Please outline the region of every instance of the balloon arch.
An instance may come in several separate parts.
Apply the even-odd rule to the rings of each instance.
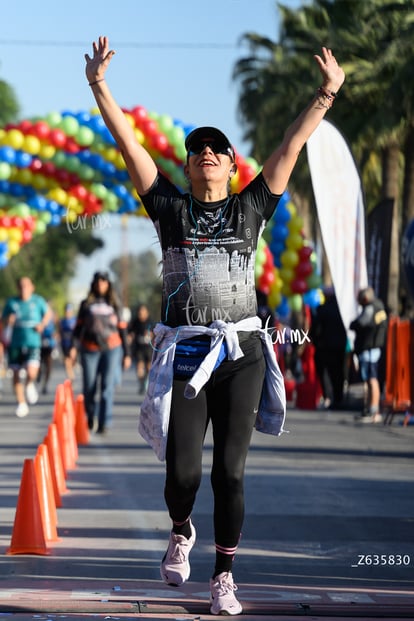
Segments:
[[[131,184],[121,155],[98,110],[94,109],[89,112],[53,112],[42,118],[26,120],[0,128],[0,268],[4,267],[19,250],[35,236],[43,234],[49,226],[55,226],[64,221],[71,223],[81,216],[92,217],[103,212],[147,216],[137,194]],[[256,262],[256,287],[268,296],[269,306],[283,316],[294,310],[300,310],[304,302],[310,306],[317,306],[323,299],[314,250],[302,233],[303,223],[286,191],[273,218],[268,224],[259,245]],[[149,150],[160,170],[179,187],[185,188],[186,184],[183,168],[186,157],[184,138],[195,127],[187,126],[167,115],[148,111],[141,105],[129,110],[123,110],[139,141]],[[232,192],[238,192],[256,175],[260,167],[253,158],[244,158],[236,153],[238,170],[231,183]]]

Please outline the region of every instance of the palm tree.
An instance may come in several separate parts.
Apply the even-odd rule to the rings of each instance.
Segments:
[[[381,197],[393,197],[395,202],[388,300],[388,306],[396,311],[398,307],[400,211],[402,155],[405,150],[404,218],[406,222],[413,209],[414,141],[414,124],[412,118],[413,84],[412,79],[413,43],[413,0],[314,0],[313,4],[294,10],[279,4],[282,20],[279,44],[252,34],[245,35],[245,39],[250,45],[251,55],[235,65],[235,77],[241,82],[240,113],[247,123],[248,130],[246,137],[253,140],[256,158],[268,151],[289,121],[310,98],[312,54],[324,43],[334,49],[345,68],[347,79],[337,104],[332,111],[332,119],[342,130],[351,144],[362,174],[369,206],[376,204]]]

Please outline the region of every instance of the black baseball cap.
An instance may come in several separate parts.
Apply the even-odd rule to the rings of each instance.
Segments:
[[[235,156],[235,152],[231,143],[225,134],[220,130],[214,127],[206,126],[204,127],[200,127],[195,129],[188,134],[185,140],[185,147],[188,153],[191,149],[192,145],[203,143],[215,142],[230,150],[233,160]]]
[[[94,273],[93,278],[93,282],[95,283],[99,280],[104,280],[109,282],[110,278],[109,277],[109,273],[105,271],[98,271]]]

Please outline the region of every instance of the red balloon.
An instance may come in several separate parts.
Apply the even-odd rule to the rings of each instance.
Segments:
[[[5,215],[0,217],[0,225],[5,228],[9,228],[11,224],[11,220],[10,216]]]
[[[70,178],[70,174],[67,170],[63,169],[57,169],[56,172],[55,176],[56,180],[60,182],[61,184],[65,184],[69,183]]]
[[[56,171],[56,167],[54,163],[50,161],[49,161],[42,163],[41,172],[46,176],[54,176]]]
[[[43,163],[40,159],[36,158],[33,158],[29,166],[29,169],[33,172],[37,173],[41,171],[43,167]]]
[[[70,194],[76,198],[81,201],[85,200],[88,195],[88,191],[84,186],[80,185],[75,185],[70,189]]]
[[[22,133],[26,134],[30,132],[32,128],[32,123],[28,120],[24,120],[19,124],[18,128]]]
[[[309,261],[301,261],[297,266],[295,270],[296,275],[300,278],[305,278],[310,275],[313,271],[313,267],[311,262]]]
[[[70,153],[74,154],[79,152],[81,149],[80,147],[72,137],[66,137],[65,146],[65,150]]]
[[[304,260],[309,259],[313,251],[313,248],[309,246],[303,246],[299,249],[298,253],[300,261]]]
[[[162,134],[157,134],[151,137],[150,144],[152,148],[161,153],[164,153],[167,149],[169,145],[168,146],[168,141],[166,137]]]
[[[306,281],[300,278],[295,278],[297,279],[292,280],[290,284],[291,289],[292,293],[295,293],[302,294],[306,292],[308,288]]]
[[[157,135],[158,131],[158,129],[157,125],[155,121],[151,119],[146,119],[142,124],[142,130],[145,136],[151,138]]]
[[[56,147],[59,148],[63,148],[66,144],[67,138],[65,134],[61,129],[55,128],[50,131],[49,139],[52,144]]]
[[[138,106],[129,111],[124,111],[128,113],[133,117],[137,127],[141,127],[143,122],[147,119],[147,113],[146,109],[142,106]]]
[[[46,122],[42,121],[39,121],[35,122],[30,132],[41,140],[45,140],[49,137],[50,131],[50,129]]]

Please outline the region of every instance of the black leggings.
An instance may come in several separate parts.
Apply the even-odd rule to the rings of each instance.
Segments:
[[[235,548],[239,540],[244,517],[244,477],[245,463],[261,394],[265,370],[265,364],[261,341],[257,335],[253,335],[241,344],[245,356],[237,361],[224,361],[213,374],[208,383],[195,399],[186,399],[183,394],[186,381],[174,380],[166,459],[165,498],[171,519],[176,523],[184,522],[191,514],[202,475],[202,449],[208,424],[211,419],[214,445],[211,481],[214,497],[214,518],[215,544],[227,548]]]

